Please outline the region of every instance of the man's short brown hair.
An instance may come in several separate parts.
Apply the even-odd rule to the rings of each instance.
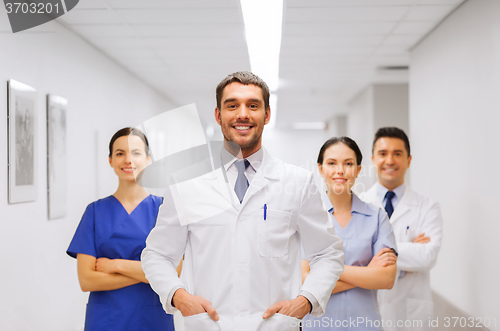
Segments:
[[[374,152],[374,148],[376,143],[379,139],[387,137],[388,138],[395,138],[399,139],[403,141],[408,155],[407,154],[408,158],[411,155],[410,150],[410,145],[408,137],[404,131],[403,130],[396,127],[383,127],[378,129],[375,135],[372,146],[372,156]]]
[[[254,74],[250,72],[246,71],[240,71],[229,75],[220,82],[216,88],[216,96],[217,106],[220,112],[221,108],[222,93],[225,87],[231,83],[236,82],[246,85],[255,85],[261,88],[262,93],[265,104],[265,110],[267,111],[269,108],[269,103],[270,93],[269,88],[265,82],[261,78]]]

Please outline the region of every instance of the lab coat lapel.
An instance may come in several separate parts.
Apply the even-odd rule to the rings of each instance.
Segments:
[[[204,180],[206,181],[208,185],[211,185],[214,191],[220,196],[226,200],[236,209],[236,202],[239,206],[239,201],[235,201],[235,197],[234,190],[231,190],[230,186],[227,180],[227,177],[223,166],[215,171],[209,174],[204,176]]]
[[[376,185],[373,185],[370,189],[360,196],[361,200],[362,200],[368,203],[376,206],[383,209],[385,208],[382,205],[382,201],[379,200],[377,196]]]
[[[397,205],[395,209],[393,214],[390,219],[391,224],[395,223],[395,222],[407,213],[411,211],[411,209],[415,207],[417,205],[414,193],[406,186],[403,196]]]
[[[264,153],[262,162],[251,183],[248,189],[242,202],[242,209],[248,201],[255,195],[267,186],[270,180],[275,180],[279,179],[278,173],[276,169],[275,163],[275,159],[264,149]]]

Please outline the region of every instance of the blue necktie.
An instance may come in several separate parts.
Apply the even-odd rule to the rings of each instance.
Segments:
[[[245,172],[246,168],[251,164],[245,159],[243,160],[239,160],[234,163],[238,171],[238,175],[236,180],[234,189],[237,196],[240,202],[241,203],[249,186],[248,180],[247,179],[245,175]]]
[[[386,202],[385,209],[390,219],[394,211],[394,206],[393,208],[392,200],[395,196],[395,193],[392,191],[387,191],[386,196],[385,194]]]

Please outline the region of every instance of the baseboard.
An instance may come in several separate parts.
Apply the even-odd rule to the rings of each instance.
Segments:
[[[467,314],[440,295],[433,291],[434,309],[435,318],[438,322],[438,326],[433,329],[436,331],[465,330],[478,331],[483,330],[490,331],[490,329],[486,328],[480,320]]]

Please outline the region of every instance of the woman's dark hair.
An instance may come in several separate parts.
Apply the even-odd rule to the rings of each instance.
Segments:
[[[331,138],[324,143],[319,152],[319,153],[317,161],[318,164],[323,164],[324,157],[324,153],[329,147],[338,143],[342,143],[344,144],[352,150],[354,151],[356,158],[356,163],[358,166],[361,165],[362,159],[362,154],[358,146],[355,141],[348,137],[344,136],[340,137],[335,137]]]
[[[116,132],[111,139],[109,145],[109,157],[113,156],[112,155],[114,142],[119,138],[123,136],[134,135],[140,137],[143,141],[145,145],[145,150],[147,157],[149,154],[149,145],[147,137],[145,136],[143,132],[138,129],[130,127],[126,127],[126,128],[121,129]]]

